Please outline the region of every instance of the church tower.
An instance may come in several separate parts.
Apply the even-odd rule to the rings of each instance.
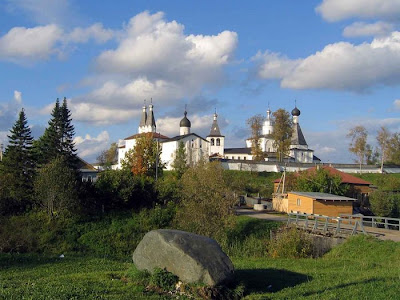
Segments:
[[[186,109],[184,113],[184,117],[180,122],[180,136],[190,134],[190,131],[191,123],[187,117],[187,113]]]
[[[222,156],[224,155],[224,140],[225,136],[221,135],[217,119],[218,115],[215,111],[213,118],[213,122],[211,128],[210,133],[206,138],[207,140],[210,144],[209,151],[209,155],[218,154]]]
[[[271,111],[269,107],[268,107],[266,119],[265,120],[262,129],[262,134],[265,136],[269,135],[273,133],[273,122],[271,116]]]
[[[139,126],[138,131],[139,135],[141,133],[147,132],[146,129],[147,112],[146,109],[147,109],[145,105],[142,108],[142,113],[141,120]]]
[[[156,124],[154,115],[153,106],[151,103],[149,106],[149,111],[147,115],[147,108],[145,104],[143,107],[141,119],[138,130],[138,134],[143,133],[156,132]]]

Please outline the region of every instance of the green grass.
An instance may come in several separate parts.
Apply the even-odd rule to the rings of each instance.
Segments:
[[[397,299],[400,292],[400,243],[388,241],[380,241],[362,236],[358,236],[337,247],[320,259],[232,258],[236,271],[236,282],[245,284],[245,299]],[[158,299],[167,297],[144,291],[149,278],[134,269],[132,262],[83,256],[67,256],[63,259],[54,257],[25,254],[14,255],[0,254],[0,299]]]

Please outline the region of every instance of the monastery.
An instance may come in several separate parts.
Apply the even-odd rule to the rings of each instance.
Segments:
[[[222,135],[218,124],[218,114],[214,113],[209,135],[205,138],[195,133],[191,133],[191,123],[187,116],[187,112],[185,109],[184,116],[179,124],[179,135],[170,138],[157,132],[157,128],[154,113],[154,107],[152,103],[147,107],[143,105],[141,120],[138,128],[138,132],[120,141],[118,151],[118,163],[116,167],[120,169],[126,153],[130,150],[134,148],[137,139],[145,134],[149,134],[158,141],[162,151],[161,159],[166,166],[167,171],[171,169],[180,141],[184,144],[187,155],[188,164],[195,164],[202,159],[213,159],[241,161],[252,160],[251,147],[251,139],[246,139],[246,147],[242,148],[225,148],[225,136]],[[309,149],[301,129],[299,122],[300,111],[296,106],[291,112],[293,120],[293,131],[289,153],[285,161],[303,163],[312,163],[321,162],[318,158],[314,156],[314,151]],[[261,148],[265,155],[265,161],[276,161],[277,157],[272,136],[274,124],[271,115],[271,111],[269,108],[262,129],[261,143]]]

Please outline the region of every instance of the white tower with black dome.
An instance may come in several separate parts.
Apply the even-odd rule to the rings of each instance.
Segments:
[[[187,117],[187,113],[186,109],[184,113],[184,117],[180,122],[180,135],[186,135],[190,134],[191,123]]]

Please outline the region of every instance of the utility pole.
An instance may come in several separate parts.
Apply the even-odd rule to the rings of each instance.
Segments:
[[[158,177],[158,164],[159,156],[158,158],[159,154],[159,138],[158,136],[157,141],[156,157],[156,168],[155,177],[155,181],[157,181]],[[160,132],[159,135],[160,137]]]

